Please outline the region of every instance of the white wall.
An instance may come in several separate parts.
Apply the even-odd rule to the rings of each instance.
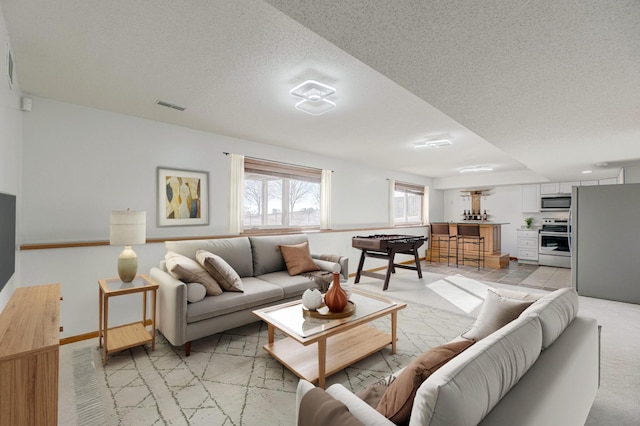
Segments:
[[[20,95],[17,78],[14,78],[13,90],[11,89],[7,75],[7,61],[8,37],[2,10],[0,8],[0,192],[17,195],[16,201],[18,226],[17,238],[19,242],[20,214],[21,209],[20,184],[20,147],[21,117],[22,113],[19,108],[20,100]],[[16,271],[0,293],[0,312],[4,307],[16,286],[20,272],[20,259],[16,247]]]
[[[228,137],[74,105],[34,96],[32,112],[23,114],[22,158],[22,244],[108,240],[110,210],[130,208],[147,211],[147,238],[185,237],[228,234],[228,158],[222,152],[230,152],[332,170],[332,225],[337,229],[386,226],[388,219],[388,178],[430,186],[430,179],[386,170],[375,169],[347,162]],[[60,282],[64,299],[61,306],[61,319],[64,326],[63,338],[98,330],[98,279],[116,275],[116,260],[121,247],[100,246],[96,247],[21,251],[21,286]],[[160,227],[156,226],[157,196],[156,170],[158,166],[205,171],[209,173],[210,219],[208,226]],[[355,271],[360,253],[351,247],[352,230],[339,233],[311,233],[309,237],[313,252],[342,254],[350,257],[351,271]],[[148,244],[134,248],[139,258],[139,271],[148,272],[164,255],[164,244]],[[139,299],[119,301],[110,309],[116,322],[133,321]],[[425,228],[421,227],[401,232],[424,234]],[[372,259],[367,268],[385,264]]]

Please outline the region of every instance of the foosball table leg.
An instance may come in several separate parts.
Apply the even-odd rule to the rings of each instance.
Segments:
[[[359,264],[354,282],[355,283],[359,283],[366,256],[366,250],[363,249],[361,252],[361,255],[360,259]]]
[[[422,278],[422,274],[419,256],[417,248],[415,248],[413,249],[414,253],[415,263],[417,272],[420,279]]]
[[[390,279],[392,273],[395,273],[394,261],[395,255],[395,250],[391,249],[388,254],[388,266],[384,283],[383,290],[384,291],[386,291],[388,287]]]

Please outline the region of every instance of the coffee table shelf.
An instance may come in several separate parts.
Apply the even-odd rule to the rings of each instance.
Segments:
[[[391,335],[367,325],[363,325],[327,338],[326,343],[326,353],[325,376],[329,376],[377,352],[391,343]],[[319,382],[318,355],[318,342],[305,347],[292,338],[287,337],[262,346],[266,351],[299,377],[313,383]]]

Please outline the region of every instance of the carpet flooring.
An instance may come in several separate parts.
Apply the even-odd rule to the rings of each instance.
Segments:
[[[76,409],[73,354],[78,350],[89,348],[93,358],[90,362],[102,400],[107,425],[279,425],[293,425],[296,377],[265,353],[261,346],[266,342],[266,327],[259,322],[194,342],[191,357],[184,357],[183,349],[170,346],[159,335],[155,353],[148,346],[131,349],[109,358],[107,366],[103,368],[95,339],[62,346],[60,352],[59,425],[96,424],[84,422]],[[423,264],[423,279],[418,279],[414,271],[399,270],[391,279],[389,290],[382,292],[382,280],[365,278],[355,287],[411,303],[409,307],[399,313],[399,337],[397,354],[392,356],[387,348],[327,379],[327,385],[340,382],[355,392],[407,364],[412,357],[428,348],[448,341],[471,324],[479,308],[470,310],[458,301],[434,290],[429,284],[442,280],[446,283],[464,285],[463,281],[451,277],[460,274],[492,286],[538,292],[571,285],[565,272],[554,268],[534,274],[543,268],[511,262],[508,269],[496,271]],[[580,314],[597,318],[602,327],[601,384],[586,425],[637,425],[640,417],[640,356],[640,344],[636,338],[640,321],[640,306],[584,297],[580,297]],[[378,320],[375,326],[388,327],[388,321]]]
[[[193,342],[191,355],[185,358],[183,349],[172,346],[159,334],[154,352],[147,346],[124,351],[111,357],[104,368],[99,361],[100,354],[97,348],[93,348],[95,370],[99,386],[104,389],[104,412],[111,425],[294,425],[295,395],[298,378],[265,352],[262,347],[267,341],[267,328],[261,321]],[[358,391],[399,369],[425,350],[449,341],[474,323],[473,317],[419,304],[413,304],[399,312],[397,353],[393,354],[386,348],[328,378],[326,384],[341,383],[354,391]],[[391,320],[387,317],[372,322],[375,326],[388,331]],[[78,424],[94,424],[82,422],[79,415]]]

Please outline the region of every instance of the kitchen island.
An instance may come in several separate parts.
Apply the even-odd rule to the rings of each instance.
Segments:
[[[509,261],[509,253],[505,253],[501,252],[501,226],[509,223],[504,223],[484,221],[463,221],[459,222],[449,222],[449,233],[453,236],[457,236],[457,225],[474,224],[480,225],[480,236],[484,238],[485,267],[496,269],[500,269],[508,267]],[[430,243],[426,253],[426,257],[427,261],[431,261],[431,250],[435,244],[436,257],[433,258],[433,262],[446,262],[447,245],[445,241],[439,241],[429,238]],[[455,256],[456,250],[457,239],[451,239],[451,250],[452,256]],[[465,251],[474,251],[478,249],[470,244],[465,246]],[[444,257],[437,257],[438,252],[445,253]]]

